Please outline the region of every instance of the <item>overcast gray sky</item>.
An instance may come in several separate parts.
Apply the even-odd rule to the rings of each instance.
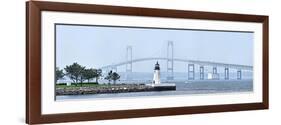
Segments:
[[[174,57],[177,58],[210,61],[221,62],[234,64],[253,65],[253,33],[237,32],[206,31],[184,30],[162,29],[127,28],[121,27],[82,26],[71,25],[56,25],[56,66],[62,68],[75,62],[88,67],[98,68],[110,64],[118,63],[126,60],[126,48],[128,45],[132,46],[133,55],[133,59],[149,57],[167,57],[167,45],[168,41],[173,41],[174,45]],[[139,62],[133,64],[133,71],[138,72],[150,72],[153,68],[156,60],[151,61]],[[175,63],[174,71],[186,71],[186,63],[176,62]],[[167,63],[164,61],[159,61],[163,70],[165,70]],[[125,66],[118,67],[119,71],[125,70]]]

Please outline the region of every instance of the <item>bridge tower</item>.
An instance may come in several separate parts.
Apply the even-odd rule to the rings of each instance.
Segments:
[[[188,64],[188,80],[194,80],[195,78],[195,69],[194,64]],[[200,69],[201,71],[201,68]]]
[[[174,74],[173,70],[174,64],[174,48],[173,41],[168,41],[167,52],[167,80],[173,80],[174,78]]]
[[[241,80],[242,78],[242,73],[241,69],[238,69],[237,72],[237,80]]]
[[[227,67],[225,67],[225,80],[229,80],[229,68]]]
[[[132,67],[132,46],[127,46],[126,51],[126,61],[130,63],[127,63],[126,65],[126,79],[129,80],[131,79]]]
[[[202,66],[204,65],[200,66],[200,71],[199,69],[200,73],[200,80],[204,80],[204,66]]]
[[[214,79],[219,80],[219,75],[217,71],[217,67],[215,66],[214,65],[212,75],[212,79]]]

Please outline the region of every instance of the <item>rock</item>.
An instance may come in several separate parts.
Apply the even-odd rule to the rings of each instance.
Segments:
[[[113,85],[103,86],[99,86],[81,87],[73,87],[67,88],[69,87],[63,88],[56,88],[56,95],[78,95],[93,94],[97,94],[114,93],[118,93],[135,92],[139,92],[154,91],[153,87],[140,84],[120,84],[118,85]]]

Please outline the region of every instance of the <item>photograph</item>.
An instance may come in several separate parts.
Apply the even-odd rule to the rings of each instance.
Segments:
[[[149,97],[191,95],[196,95],[201,94],[207,95],[233,93],[249,93],[253,92],[253,85],[254,35],[253,31],[210,30],[206,29],[167,28],[161,27],[144,27],[122,26],[100,25],[77,24],[57,23],[55,24],[55,82],[49,84],[55,84],[55,100],[90,99],[97,99]]]
[[[74,3],[33,1],[27,1],[26,6],[26,118],[26,124],[36,124],[101,120],[181,115],[194,114],[269,109],[269,15],[203,11],[157,8]]]

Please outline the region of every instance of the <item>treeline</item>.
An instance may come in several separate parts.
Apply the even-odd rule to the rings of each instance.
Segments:
[[[56,67],[56,76],[55,74],[56,83],[59,79],[63,79],[66,76],[72,80],[75,85],[76,85],[80,84],[82,87],[82,83],[87,80],[88,82],[88,83],[93,79],[95,78],[96,82],[94,83],[98,84],[98,80],[102,77],[102,71],[101,69],[87,68],[84,66],[82,66],[76,62],[71,65],[67,65],[64,69],[60,69],[59,67]],[[120,75],[118,73],[110,71],[105,78],[108,82],[110,85],[111,81],[113,81],[115,85],[116,81],[116,80],[120,79]]]

